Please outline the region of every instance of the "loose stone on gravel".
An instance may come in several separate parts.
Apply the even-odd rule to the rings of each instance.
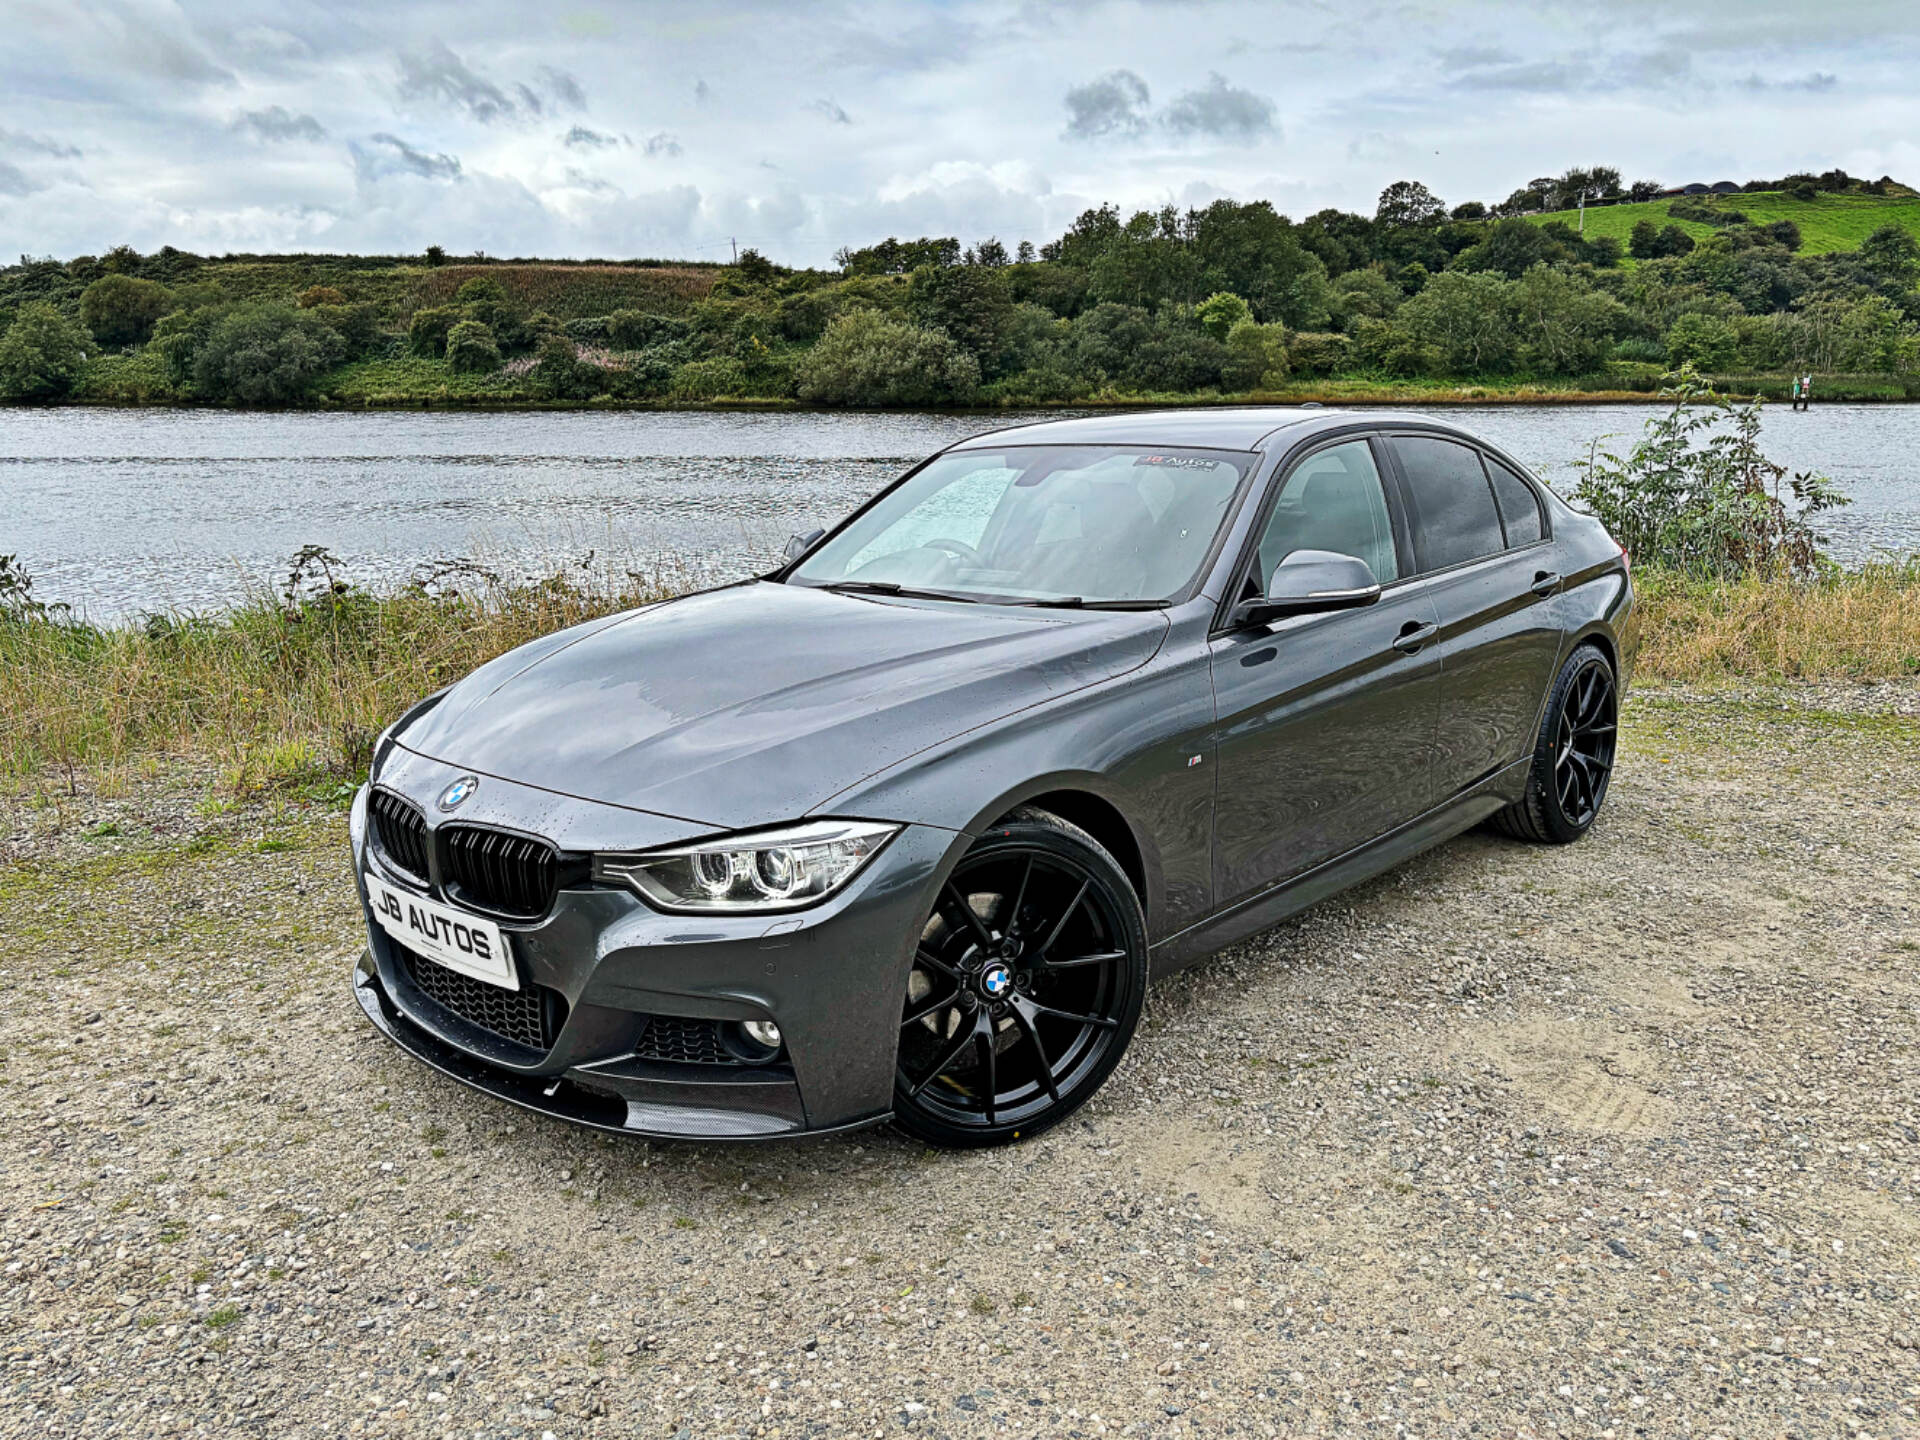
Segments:
[[[888,1132],[757,1149],[621,1142],[506,1109],[413,1064],[365,1026],[346,988],[358,933],[339,813],[293,802],[220,800],[208,773],[164,765],[121,793],[31,791],[0,806],[0,1435],[434,1437],[1024,1435],[1908,1437],[1920,1426],[1920,1090],[1914,1071],[1920,949],[1920,686],[1868,688],[1637,695],[1627,709],[1619,778],[1595,834],[1561,851],[1472,834],[1157,987],[1133,1050],[1101,1097],[1057,1131],[1002,1152],[937,1155]]]

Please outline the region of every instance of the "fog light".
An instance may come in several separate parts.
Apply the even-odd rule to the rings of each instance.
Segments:
[[[750,1039],[772,1051],[777,1051],[782,1043],[781,1033],[777,1025],[770,1021],[762,1020],[743,1021],[742,1029]]]

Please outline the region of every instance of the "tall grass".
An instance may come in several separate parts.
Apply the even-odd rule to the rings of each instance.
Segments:
[[[330,570],[277,596],[260,595],[216,617],[152,617],[137,627],[78,623],[31,603],[0,610],[0,772],[16,779],[170,752],[217,761],[239,788],[275,780],[352,777],[363,771],[378,732],[407,706],[508,649],[566,626],[662,598],[668,586],[644,576],[568,573],[525,585],[467,575],[463,586],[418,584],[379,594],[336,583]]]
[[[153,618],[140,627],[76,624],[30,603],[0,610],[0,773],[17,780],[171,754],[214,762],[239,790],[272,783],[354,779],[364,772],[373,739],[405,707],[508,649],[560,628],[662,598],[676,587],[666,580],[580,571],[520,585],[482,579],[459,590],[419,584],[378,594],[336,584],[326,572],[302,594],[262,595],[217,618]],[[1863,680],[1920,676],[1920,558],[1805,580],[1705,580],[1637,567],[1642,645],[1636,679],[1658,683],[1702,684],[1798,679]]]
[[[1656,568],[1635,568],[1642,642],[1637,678],[1666,683],[1710,684],[1749,680],[1873,680],[1920,676],[1920,557],[1911,556],[1804,580],[1747,578],[1734,580],[1703,580]]]

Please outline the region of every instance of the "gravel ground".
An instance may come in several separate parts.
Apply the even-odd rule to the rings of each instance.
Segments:
[[[59,1436],[542,1436],[927,1435],[1920,1436],[1920,975],[1920,727],[1911,686],[1864,691],[1639,696],[1607,815],[1586,842],[1558,852],[1473,834],[1158,987],[1129,1059],[1083,1116],[1042,1138],[996,1154],[936,1155],[889,1132],[758,1149],[622,1143],[513,1112],[414,1065],[366,1027],[346,989],[355,929],[340,813],[316,804],[210,801],[209,777],[176,768],[0,805],[0,1433]]]

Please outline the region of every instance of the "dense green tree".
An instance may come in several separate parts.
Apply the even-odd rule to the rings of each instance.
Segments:
[[[1233,325],[1225,339],[1227,357],[1221,371],[1221,384],[1228,390],[1245,391],[1278,389],[1289,372],[1288,335],[1283,325],[1263,324],[1246,317]]]
[[[843,248],[835,257],[836,262],[847,275],[907,274],[923,266],[952,266],[961,263],[962,252],[959,240],[954,237],[927,237],[906,241],[889,237],[876,245],[857,250]]]
[[[1251,307],[1239,295],[1224,291],[1218,291],[1206,297],[1195,309],[1195,317],[1203,330],[1217,340],[1225,341],[1236,325],[1252,319]]]
[[[923,266],[913,272],[908,289],[907,316],[915,324],[944,332],[975,358],[982,377],[990,379],[1003,372],[1008,361],[1006,335],[1014,304],[1005,272],[995,267],[967,265],[950,267]]]
[[[1875,229],[1862,242],[1859,248],[1860,262],[1875,274],[1903,286],[1912,284],[1920,274],[1920,243],[1911,231],[1897,224],[1888,224]]]
[[[901,406],[962,403],[972,398],[979,384],[978,362],[949,337],[865,308],[839,316],[794,369],[797,393],[804,399],[831,405]]]
[[[1073,322],[1073,341],[1080,368],[1094,378],[1116,382],[1125,378],[1136,354],[1152,339],[1154,331],[1153,316],[1143,308],[1102,301]]]
[[[444,357],[448,337],[452,328],[467,317],[463,306],[422,307],[415,311],[408,323],[408,344],[417,356]]]
[[[1264,201],[1242,204],[1222,199],[1191,215],[1186,228],[1199,269],[1198,294],[1228,291],[1246,298],[1256,319],[1299,326],[1317,326],[1327,324],[1329,294],[1325,265],[1301,245],[1295,225]]]
[[[1394,320],[1419,346],[1432,347],[1445,371],[1458,374],[1487,374],[1502,371],[1512,364],[1516,343],[1507,306],[1508,283],[1494,273],[1451,271],[1433,277],[1420,293],[1401,306]]]
[[[174,296],[166,287],[153,280],[136,278],[123,273],[109,273],[90,284],[82,294],[80,304],[81,321],[102,346],[116,347],[146,343],[159,319],[173,308]]]
[[[184,374],[193,393],[203,397],[253,405],[284,404],[304,397],[314,380],[343,359],[346,347],[339,334],[315,315],[278,302],[253,302],[195,314],[186,327],[161,337],[174,345],[169,368]]]
[[[480,321],[468,320],[452,326],[446,341],[446,358],[449,370],[455,373],[486,374],[498,369],[501,362],[500,351],[490,328]]]
[[[51,304],[39,302],[23,306],[0,339],[0,399],[23,401],[57,400],[70,393],[78,384],[85,366],[85,342],[81,331]]]
[[[1483,240],[1460,255],[1456,264],[1462,271],[1493,271],[1510,278],[1518,278],[1534,266],[1554,259],[1555,240],[1543,226],[1522,219],[1508,218],[1496,222]]]
[[[1445,205],[1423,184],[1417,181],[1401,180],[1388,185],[1379,195],[1374,218],[1378,225],[1386,229],[1433,224],[1445,217]]]
[[[1614,298],[1598,292],[1575,273],[1542,265],[1534,267],[1507,288],[1504,305],[1515,338],[1519,363],[1533,373],[1572,376],[1599,369],[1625,312]]]
[[[1733,364],[1739,340],[1738,331],[1730,321],[1721,316],[1695,311],[1680,315],[1668,329],[1664,342],[1668,362],[1676,369],[1684,365],[1691,365],[1704,372],[1726,371]]]

